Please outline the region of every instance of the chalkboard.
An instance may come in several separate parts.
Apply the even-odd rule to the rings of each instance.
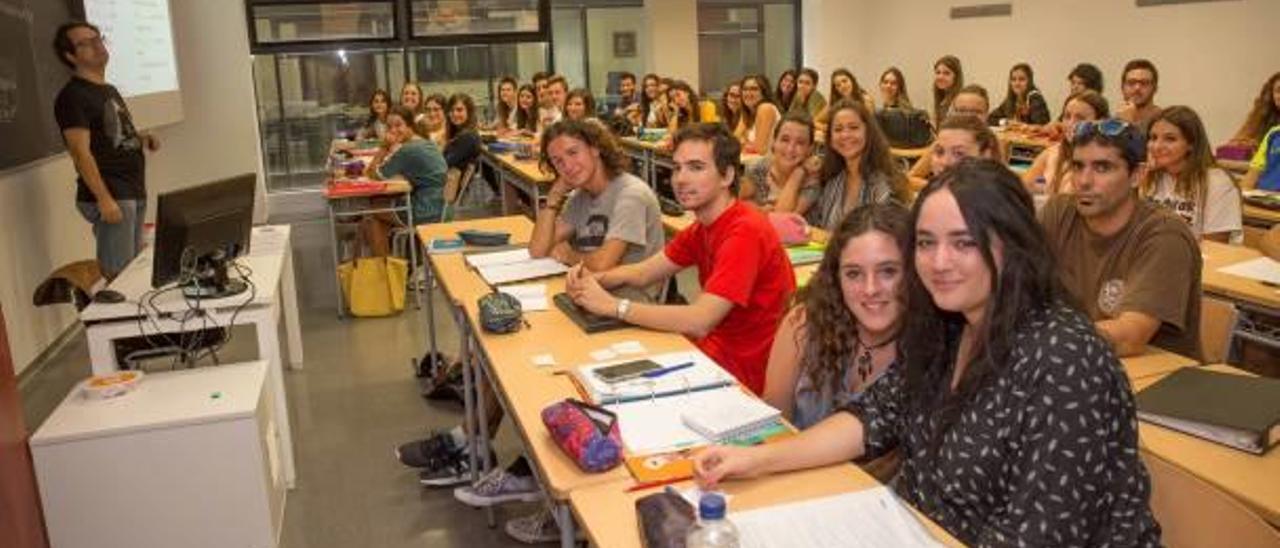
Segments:
[[[54,32],[59,25],[73,18],[73,14],[84,13],[78,0],[0,0],[0,172],[64,151],[64,145],[53,114],[54,98],[70,75],[70,70],[57,59],[51,47]]]

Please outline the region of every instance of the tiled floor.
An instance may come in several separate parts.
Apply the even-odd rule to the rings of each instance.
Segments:
[[[286,378],[299,474],[297,488],[288,495],[282,546],[288,548],[483,546],[517,546],[500,530],[503,520],[534,510],[533,504],[498,509],[498,528],[488,528],[485,513],[456,503],[450,490],[432,490],[418,485],[416,472],[399,464],[392,451],[398,443],[424,436],[430,429],[449,427],[461,421],[460,405],[428,402],[422,398],[409,361],[425,349],[426,310],[408,310],[395,318],[340,320],[335,315],[334,281],[325,222],[315,213],[271,219],[275,222],[291,222],[294,227],[294,254],[304,338],[305,369],[287,372]],[[34,432],[75,382],[88,374],[87,346],[82,332],[72,336],[22,384],[27,423]],[[240,327],[221,356],[224,363],[255,358],[254,331]],[[518,451],[518,442],[508,426],[503,426],[496,445],[504,463]],[[451,353],[457,346],[457,332],[447,319],[441,322],[439,333],[442,347]],[[449,318],[441,308],[436,318]]]

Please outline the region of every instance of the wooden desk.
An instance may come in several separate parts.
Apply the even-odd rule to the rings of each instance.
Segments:
[[[530,197],[531,216],[536,213],[543,191],[549,189],[554,180],[552,173],[543,172],[537,160],[517,160],[513,153],[494,153],[486,149],[481,156],[482,161],[489,164],[497,174],[502,200],[502,211],[504,215],[511,215],[517,208],[517,199],[513,191],[522,193]]]
[[[1269,228],[1276,224],[1280,224],[1280,210],[1269,209],[1252,205],[1244,202],[1242,211],[1245,224],[1249,226],[1257,226],[1261,228]]]
[[[732,496],[729,503],[731,512],[746,510],[857,491],[877,486],[878,482],[857,467],[848,463],[745,480],[728,481],[722,485],[722,490]],[[573,510],[593,545],[612,548],[641,547],[634,501],[655,491],[625,492],[635,482],[628,480],[575,491],[569,495]],[[943,543],[952,546],[963,546],[960,542],[930,520],[921,517],[923,524]],[[686,488],[693,483],[686,482],[676,487]]]
[[[929,145],[924,147],[914,148],[891,148],[891,154],[897,159],[906,161],[910,163],[927,154],[930,152],[931,148]]]
[[[1154,454],[1172,462],[1239,499],[1274,526],[1280,527],[1280,449],[1274,449],[1262,456],[1257,456],[1139,420],[1140,445]],[[1137,379],[1134,388],[1139,391],[1153,384],[1172,371]],[[1210,370],[1246,375],[1250,373],[1224,365],[1205,366]]]
[[[1254,259],[1262,256],[1260,252],[1251,248],[1208,241],[1201,241],[1201,248],[1204,264],[1202,274],[1202,286],[1204,292],[1214,294],[1247,305],[1263,309],[1273,315],[1280,316],[1280,290],[1266,285],[1259,281],[1219,272],[1219,268]]]
[[[1186,357],[1154,347],[1148,347],[1147,351],[1141,355],[1121,359],[1131,384],[1136,387],[1139,382],[1152,378],[1159,378],[1171,372],[1183,367],[1200,365],[1195,359]]]

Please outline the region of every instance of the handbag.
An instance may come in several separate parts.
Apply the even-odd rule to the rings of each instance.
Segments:
[[[929,144],[933,137],[927,113],[923,110],[895,108],[885,108],[876,111],[876,119],[893,148],[920,148]]]
[[[350,312],[355,317],[373,317],[386,316],[398,313],[404,309],[408,269],[408,261],[395,257],[363,257],[338,265],[338,276],[341,287]]]
[[[545,407],[541,413],[542,420],[557,445],[585,472],[603,472],[618,466],[623,460],[623,446],[616,414],[606,409],[574,399],[569,398]]]

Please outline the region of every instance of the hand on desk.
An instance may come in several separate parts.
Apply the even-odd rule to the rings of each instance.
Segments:
[[[761,464],[759,460],[760,447],[746,447],[715,445],[697,452],[693,457],[695,480],[702,489],[714,489],[722,479],[752,477],[760,475]]]
[[[576,304],[594,314],[613,317],[617,312],[618,300],[604,289],[599,282],[599,274],[586,269],[581,263],[570,268],[567,274],[566,283],[566,291]]]

